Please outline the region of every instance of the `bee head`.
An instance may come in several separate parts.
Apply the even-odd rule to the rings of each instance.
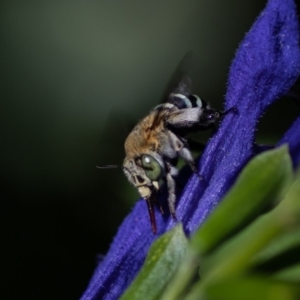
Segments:
[[[157,231],[154,209],[154,204],[157,203],[156,197],[156,193],[159,189],[159,180],[163,177],[165,173],[164,164],[162,159],[159,154],[152,152],[154,153],[143,154],[137,157],[133,158],[126,157],[123,164],[123,170],[128,179],[138,190],[140,196],[146,200],[149,214],[152,230],[155,235]]]
[[[138,157],[134,158],[125,158],[123,165],[123,170],[129,181],[137,188],[140,195],[145,199],[149,199],[154,190],[157,191],[159,188],[158,182],[164,175],[164,171],[163,162],[160,156],[156,153],[152,153],[150,154],[143,154]]]

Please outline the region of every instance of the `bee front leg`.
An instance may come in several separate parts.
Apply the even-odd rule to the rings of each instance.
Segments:
[[[177,220],[175,206],[176,199],[175,188],[176,185],[173,176],[175,176],[178,174],[178,170],[174,167],[168,163],[166,164],[167,168],[167,171],[166,178],[168,190],[168,204],[170,213],[172,217],[176,222]]]

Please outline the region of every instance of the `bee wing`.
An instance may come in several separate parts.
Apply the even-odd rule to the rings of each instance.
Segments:
[[[152,127],[154,128],[160,124],[163,114],[160,113],[164,108],[167,103],[173,104],[179,108],[186,108],[186,100],[182,101],[180,99],[178,103],[178,97],[175,96],[179,94],[183,96],[182,97],[186,96],[187,97],[191,95],[191,82],[190,78],[186,75],[187,71],[190,67],[192,59],[192,51],[189,51],[183,58],[178,65],[173,73],[165,90],[162,99],[161,104],[155,107],[154,110],[157,110],[157,113],[153,121]]]
[[[192,51],[189,51],[182,59],[174,71],[164,91],[162,96],[161,103],[167,103],[165,102],[171,103],[169,98],[171,93],[180,93],[186,95],[190,94],[191,92],[191,81],[187,75],[189,70],[191,66],[193,56]]]

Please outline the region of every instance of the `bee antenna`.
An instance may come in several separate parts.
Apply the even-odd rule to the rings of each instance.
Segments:
[[[118,168],[118,166],[116,165],[108,165],[104,166],[96,166],[96,168],[101,169],[107,169]]]
[[[236,106],[232,107],[227,110],[223,111],[220,112],[222,116],[224,116],[228,114],[229,113],[233,112],[235,114],[239,113],[238,112],[238,110]]]

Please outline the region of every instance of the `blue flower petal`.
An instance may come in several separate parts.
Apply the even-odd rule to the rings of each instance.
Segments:
[[[289,151],[292,158],[293,164],[294,167],[298,166],[300,162],[300,117],[298,117],[291,127],[285,134],[284,136],[278,144],[278,146],[288,143],[289,145]]]
[[[286,93],[298,76],[300,69],[300,54],[298,44],[298,26],[295,6],[293,0],[270,0],[266,8],[261,14],[241,44],[231,67],[225,105],[226,109],[233,107],[238,108],[238,113],[229,113],[223,121],[216,135],[210,140],[200,161],[199,169],[205,180],[201,180],[196,176],[192,177],[186,187],[177,206],[177,216],[183,223],[187,232],[193,232],[214,208],[232,184],[238,173],[244,165],[254,154],[254,132],[259,118],[267,107],[280,96]],[[136,275],[143,263],[150,245],[157,237],[152,234],[146,206],[144,200],[140,200],[121,225],[108,253],[102,263],[98,266],[88,287],[81,299],[118,299]],[[282,140],[290,142],[291,152],[295,157],[294,163],[298,163],[300,158],[299,139],[296,135],[296,130],[300,129],[300,119],[298,119]],[[166,220],[157,213],[158,236],[174,225],[173,219]]]
[[[137,273],[144,261],[148,250],[155,236],[152,233],[145,201],[141,199],[135,206],[132,212],[124,220],[114,240],[108,253],[103,262],[99,265],[95,271],[92,279],[85,293],[82,297],[83,300],[92,299],[118,299],[120,295],[129,284]],[[158,223],[159,229],[164,224]]]
[[[270,104],[288,91],[296,80],[300,71],[300,55],[298,41],[298,23],[295,6],[292,0],[271,0],[252,27],[239,48],[231,67],[225,105],[227,109],[235,106],[238,110],[238,115],[230,114],[224,120],[217,134],[212,138],[204,152],[199,167],[202,175],[205,179],[207,187],[203,187],[195,176],[187,187],[187,193],[183,195],[184,199],[179,205],[178,211],[182,213],[182,218],[187,224],[187,229],[193,231],[199,226],[218,203],[224,194],[229,188],[240,170],[252,156],[254,152],[254,135],[259,118]]]

